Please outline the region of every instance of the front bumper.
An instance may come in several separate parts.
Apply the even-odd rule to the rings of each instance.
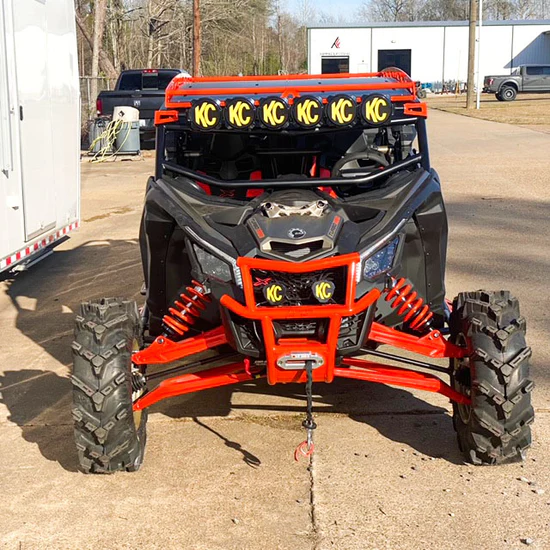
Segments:
[[[372,319],[367,313],[369,308],[373,309],[381,293],[377,288],[373,288],[360,298],[356,299],[357,274],[360,264],[360,255],[355,253],[295,264],[281,261],[242,257],[236,261],[242,273],[243,287],[245,303],[243,304],[228,295],[224,295],[220,301],[221,306],[231,313],[224,315],[225,326],[233,335],[234,340],[239,340],[234,320],[230,315],[257,323],[263,337],[263,345],[267,366],[267,379],[270,384],[306,381],[305,361],[314,361],[313,381],[332,382],[337,358],[340,354],[342,321],[356,316],[363,315],[361,334],[365,334]],[[254,269],[296,275],[341,267],[346,267],[345,291],[339,303],[308,305],[258,305],[253,278]],[[323,331],[315,331],[310,335],[281,336],[278,323],[304,320],[323,321]],[[364,342],[358,336],[352,351],[358,350]],[[242,353],[247,353],[242,344],[236,346]]]

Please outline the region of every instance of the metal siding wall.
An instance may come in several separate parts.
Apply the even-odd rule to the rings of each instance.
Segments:
[[[392,50],[411,49],[411,77],[415,80],[419,80],[423,82],[429,82],[440,79],[443,56],[443,27],[392,27],[388,28],[373,28],[372,67],[377,71],[378,55],[379,50]]]
[[[467,74],[468,40],[468,27],[447,27],[445,33],[446,38],[445,43],[445,50],[444,55],[445,59],[443,81],[460,80],[464,80],[463,75]],[[435,81],[441,81],[441,72],[440,70]]]
[[[481,46],[480,70],[482,78],[486,75],[493,74],[510,74],[509,64],[512,40],[512,26],[487,26],[482,28]],[[465,74],[464,79],[468,76]]]
[[[522,64],[539,64],[550,63],[550,35],[542,34],[550,30],[550,25],[539,25],[535,27],[516,25],[514,27],[513,56],[510,66],[514,68]]]
[[[433,82],[455,80],[465,81],[467,77],[468,33],[468,26],[451,26],[446,28],[440,27],[383,27],[311,29],[310,54],[310,73],[317,73],[321,71],[321,58],[323,53],[333,53],[336,49],[330,49],[336,37],[340,37],[341,45],[338,54],[350,56],[350,72],[377,71],[378,49],[411,49],[411,66],[412,78],[424,82]],[[482,74],[510,74],[511,68],[523,63],[550,63],[550,35],[542,34],[550,29],[549,25],[508,25],[488,25],[483,27],[480,65]]]
[[[310,29],[310,53],[309,74],[317,74],[321,73],[321,61],[324,56],[344,57],[349,56],[350,67],[349,69],[351,73],[365,72],[371,72],[370,59],[371,28],[336,28],[334,29]],[[337,37],[340,39],[340,47],[338,48],[332,46]]]

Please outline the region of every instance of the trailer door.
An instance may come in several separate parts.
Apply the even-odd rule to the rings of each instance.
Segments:
[[[31,240],[56,226],[55,187],[53,164],[52,122],[52,114],[48,68],[48,35],[46,5],[45,0],[18,0],[13,2],[16,63],[16,76],[18,88],[21,162],[25,232],[25,240]]]

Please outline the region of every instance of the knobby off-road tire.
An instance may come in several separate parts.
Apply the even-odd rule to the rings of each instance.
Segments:
[[[520,458],[531,443],[530,425],[534,419],[534,413],[531,403],[531,394],[534,384],[529,378],[529,359],[532,351],[525,343],[526,322],[520,315],[518,300],[505,291],[492,292],[478,291],[459,294],[454,300],[451,318],[451,337],[455,344],[468,347],[472,352],[468,358],[450,360],[453,369],[452,382],[455,389],[471,396],[472,404],[468,406],[453,404],[453,423],[457,434],[459,447],[469,461],[475,464],[498,464]]]
[[[73,387],[73,411],[76,445],[82,470],[87,473],[109,473],[121,470],[137,471],[143,460],[146,437],[147,411],[132,413],[132,380],[131,353],[139,347],[139,313],[135,302],[117,298],[108,298],[97,302],[86,302],[81,305],[79,314],[76,318],[75,339],[72,346],[74,362],[72,379]]]

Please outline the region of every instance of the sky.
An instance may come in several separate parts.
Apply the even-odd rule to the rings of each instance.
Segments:
[[[354,15],[364,2],[364,0],[309,0],[312,7],[319,9],[329,15],[336,17],[346,17],[352,20],[354,19]],[[291,11],[296,11],[300,3],[300,0],[286,0],[286,4],[290,12]]]

